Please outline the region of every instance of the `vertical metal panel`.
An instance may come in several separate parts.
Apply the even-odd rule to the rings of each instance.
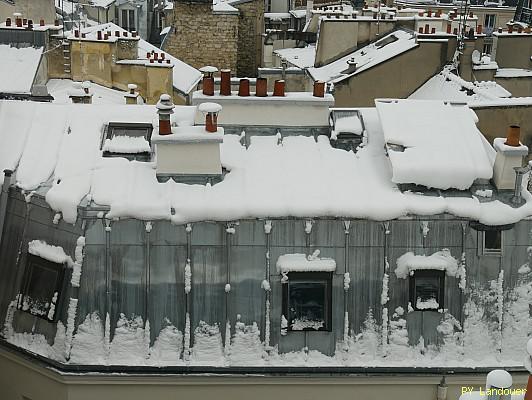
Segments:
[[[237,314],[240,314],[242,322],[249,324],[256,321],[262,332],[264,328],[262,323],[263,319],[265,296],[265,292],[261,287],[261,283],[264,278],[265,272],[264,264],[266,248],[263,246],[233,246],[231,250],[231,292],[229,298],[229,303],[228,316],[233,325]]]
[[[306,242],[306,237],[304,227],[304,220],[298,219],[292,219],[288,220],[273,220],[272,239],[272,246],[295,246],[304,247]]]

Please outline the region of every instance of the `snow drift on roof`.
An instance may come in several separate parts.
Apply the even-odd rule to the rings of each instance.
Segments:
[[[19,186],[43,194],[51,208],[62,213],[64,220],[71,223],[77,219],[77,206],[92,200],[92,204],[109,208],[109,218],[167,219],[176,224],[198,221],[230,221],[249,218],[316,217],[362,218],[379,221],[392,219],[407,215],[433,215],[445,213],[476,220],[488,225],[500,225],[516,222],[532,214],[532,197],[524,184],[522,194],[527,203],[517,209],[495,200],[481,202],[475,197],[424,196],[416,193],[402,193],[392,181],[390,163],[383,149],[385,144],[379,115],[375,109],[361,109],[369,142],[355,154],[331,147],[328,137],[288,136],[279,143],[277,136],[252,136],[249,148],[242,146],[239,135],[224,135],[221,150],[222,166],[228,170],[223,181],[213,186],[193,185],[172,182],[157,183],[154,163],[130,161],[123,158],[103,158],[100,148],[103,125],[112,122],[156,122],[156,108],[152,106],[54,104],[10,101],[0,101],[0,168],[19,166],[13,181]],[[192,123],[197,108],[180,106],[175,109],[171,120],[183,126]],[[443,146],[440,150],[450,155],[446,167],[454,160],[456,149]],[[40,141],[44,130],[48,140]],[[401,117],[394,122],[401,126]]]
[[[2,44],[0,47],[0,75],[3,79],[0,79],[0,92],[7,93],[26,94],[31,92],[32,85],[39,66],[43,49],[30,47],[24,48],[17,48]]]
[[[416,270],[437,270],[446,271],[446,274],[450,276],[456,276],[458,269],[458,261],[453,257],[448,249],[444,249],[429,256],[419,255],[415,255],[411,251],[404,254],[397,259],[397,267],[395,271],[397,278],[401,279],[405,279]]]
[[[313,67],[315,62],[316,48],[314,45],[312,45],[302,48],[292,48],[280,49],[273,52],[278,55],[278,56],[287,60],[287,62],[299,68],[303,69]]]
[[[398,30],[387,35],[375,42],[343,57],[324,66],[317,68],[309,68],[308,70],[314,80],[318,80],[335,83],[373,67],[389,59],[413,48],[417,46],[415,33]],[[352,72],[348,71],[349,66],[348,61],[356,62],[356,70]]]
[[[492,175],[492,163],[483,145],[480,132],[476,127],[469,108],[462,105],[453,105],[440,101],[377,100],[376,103],[393,172],[392,181],[396,183],[411,183],[432,188],[446,189],[453,188],[463,190],[469,188],[476,179],[490,179]]]

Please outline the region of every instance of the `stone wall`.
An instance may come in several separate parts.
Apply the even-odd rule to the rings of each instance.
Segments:
[[[264,1],[259,0],[252,1],[236,5],[240,12],[238,42],[238,48],[237,75],[241,77],[257,77],[257,69],[261,66],[262,54],[262,41],[264,6]]]
[[[209,64],[221,69],[226,68],[233,70],[233,75],[253,77],[257,76],[257,68],[261,66],[262,54],[262,40],[264,4],[263,0],[255,0],[231,4],[240,11],[238,16],[235,12],[219,13],[213,13],[211,3],[196,3],[174,2],[173,16],[169,18],[174,28],[165,41],[164,50],[197,69]]]
[[[218,68],[229,68],[234,71],[237,69],[237,49],[239,16],[234,14],[212,14],[212,4],[174,2],[172,24],[174,28],[166,40],[164,50],[193,67],[200,68],[206,65],[212,65]]]

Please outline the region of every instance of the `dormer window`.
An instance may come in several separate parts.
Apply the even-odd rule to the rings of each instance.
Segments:
[[[104,157],[123,157],[129,160],[144,161],[150,161],[151,155],[151,138],[153,127],[151,124],[136,123],[124,123],[110,122],[106,128],[101,145],[101,149]]]
[[[59,305],[61,298],[65,273],[65,264],[53,262],[32,254],[27,254],[27,261],[17,306],[19,310],[29,313],[32,315],[52,322],[57,320]]]

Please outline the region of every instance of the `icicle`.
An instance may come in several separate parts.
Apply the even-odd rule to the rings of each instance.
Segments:
[[[67,322],[66,333],[65,346],[66,358],[69,359],[72,346],[73,335],[75,327],[75,320],[77,311],[78,299],[70,298],[67,314]]]
[[[191,335],[190,316],[188,312],[186,314],[185,324],[184,341],[184,345],[183,358],[186,362],[190,361],[190,357],[191,353],[190,351],[191,341]]]
[[[270,234],[272,229],[272,221],[270,220],[266,220],[264,224],[264,230],[265,234]]]
[[[239,140],[241,144],[241,145],[245,146],[246,144],[246,133],[244,129],[243,128],[240,134],[239,139]]]
[[[149,233],[152,231],[153,227],[153,226],[151,221],[147,221],[149,222],[146,222],[145,226],[145,230],[148,234]]]
[[[188,233],[192,232],[192,225],[191,223],[187,223],[185,229],[186,232]]]
[[[344,278],[343,282],[344,286],[344,291],[348,291],[350,287],[351,277],[350,279],[350,274],[351,273],[348,272],[344,273]]]
[[[270,302],[267,298],[266,302],[265,311],[265,347],[269,349],[270,343]]]
[[[186,294],[189,294],[191,290],[191,286],[192,272],[191,268],[190,259],[187,259],[185,267],[184,277],[185,287],[184,289]]]
[[[497,307],[498,329],[498,352],[502,351],[502,331],[503,323],[504,301],[503,285],[504,281],[504,270],[501,270],[498,277],[497,284]]]
[[[280,334],[283,336],[287,335],[288,323],[288,321],[284,315],[282,315],[281,318],[281,330]]]
[[[348,348],[349,332],[349,316],[348,311],[345,311],[344,316],[344,332],[343,339],[344,349],[346,352]]]
[[[61,219],[61,213],[56,213],[53,218],[52,223],[55,225],[57,225]]]
[[[344,228],[344,232],[345,234],[349,234],[350,233],[350,229],[351,221],[347,220],[344,220],[343,222]]]
[[[224,350],[224,354],[227,358],[230,355],[231,351],[230,352],[231,342],[231,326],[229,320],[227,320],[226,324],[225,337]]]
[[[429,222],[427,221],[421,221],[421,229],[423,237],[424,238],[426,238],[430,230],[429,227]]]
[[[305,232],[306,234],[310,234],[311,233],[314,222],[313,220],[306,220],[305,223]]]
[[[150,324],[148,320],[147,319],[145,324],[144,331],[144,355],[147,360],[150,356],[150,343],[151,339],[150,334],[151,336],[150,329]]]
[[[77,244],[75,250],[75,260],[73,264],[73,270],[71,278],[71,283],[72,287],[80,287],[80,281],[82,269],[84,254],[83,252],[86,241],[85,242],[85,237],[81,236],[77,240]]]
[[[109,313],[106,313],[105,325],[104,334],[104,347],[105,355],[106,359],[109,359],[110,351],[110,318]]]

